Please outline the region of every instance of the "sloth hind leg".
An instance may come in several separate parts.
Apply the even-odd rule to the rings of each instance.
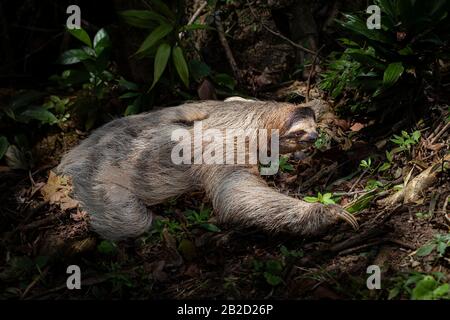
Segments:
[[[139,236],[150,228],[152,221],[152,215],[146,207],[145,204],[136,197],[127,189],[114,184],[99,184],[94,187],[94,193],[101,197],[96,198],[100,200],[96,202],[92,208],[87,207],[86,209],[90,215],[90,223],[93,229],[102,236],[107,239],[114,240],[118,240],[126,238]],[[93,211],[89,212],[90,208]]]

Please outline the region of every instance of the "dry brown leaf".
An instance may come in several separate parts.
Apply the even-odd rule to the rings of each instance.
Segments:
[[[51,204],[55,204],[59,205],[62,211],[64,211],[76,208],[78,206],[79,202],[73,199],[69,195],[72,190],[72,186],[68,177],[56,175],[53,171],[50,171],[48,179],[46,185],[42,187],[40,191],[45,200]]]
[[[365,127],[363,124],[356,122],[358,123],[354,123],[350,128],[350,130],[354,132],[358,132],[359,131]]]

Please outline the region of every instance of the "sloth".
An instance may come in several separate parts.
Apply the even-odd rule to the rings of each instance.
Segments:
[[[285,232],[305,237],[319,235],[341,219],[357,229],[358,224],[355,218],[338,205],[326,205],[318,203],[309,203],[280,193],[268,186],[265,180],[259,175],[258,164],[218,164],[174,163],[172,153],[178,142],[173,140],[172,133],[180,129],[192,132],[196,122],[201,121],[204,129],[212,128],[222,130],[232,128],[278,130],[280,152],[285,153],[300,150],[317,138],[315,111],[324,104],[320,99],[298,105],[287,103],[252,101],[241,99],[231,99],[227,101],[208,101],[187,103],[182,105],[118,119],[110,122],[96,130],[79,145],[66,154],[57,168],[57,174],[71,176],[74,196],[88,214],[91,228],[103,238],[117,240],[139,236],[151,227],[153,217],[149,207],[163,202],[171,198],[196,190],[204,191],[211,202],[219,224],[232,225],[238,227],[255,227],[270,232]]]

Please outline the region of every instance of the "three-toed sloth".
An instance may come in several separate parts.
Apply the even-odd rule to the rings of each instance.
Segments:
[[[275,232],[287,232],[303,236],[318,235],[341,218],[357,228],[356,219],[339,206],[305,202],[282,194],[269,187],[258,173],[258,163],[219,163],[202,163],[195,154],[213,150],[212,154],[223,151],[225,155],[231,149],[236,152],[232,159],[239,158],[239,152],[249,153],[249,142],[254,138],[261,144],[254,134],[258,130],[275,131],[279,138],[279,148],[282,153],[296,151],[317,138],[314,108],[323,103],[318,100],[299,105],[285,103],[238,100],[224,101],[210,101],[191,103],[115,120],[98,129],[78,146],[65,155],[57,170],[61,174],[69,175],[72,179],[75,197],[89,215],[91,227],[104,238],[115,240],[139,236],[151,227],[152,215],[147,207],[193,190],[204,190],[211,201],[219,222],[241,226],[252,226]],[[203,131],[212,129],[224,132],[229,129],[241,129],[250,133],[244,148],[238,148],[235,139],[231,142],[226,139],[205,139],[200,141],[200,147],[191,141],[182,143],[174,138],[174,132],[191,132],[195,137],[194,126],[201,121]],[[190,163],[174,161],[174,151],[180,144],[185,147],[180,154],[183,158],[194,159]],[[232,142],[235,147],[228,149],[223,145]],[[191,149],[192,155],[181,154]],[[267,144],[273,146],[273,140]],[[269,150],[273,156],[275,150]]]

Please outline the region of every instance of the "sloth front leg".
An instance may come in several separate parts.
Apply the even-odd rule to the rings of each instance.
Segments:
[[[262,178],[252,173],[251,168],[223,166],[210,166],[206,165],[198,168],[197,174],[212,202],[214,208],[218,215],[219,223],[231,223],[244,226],[255,226],[270,231],[284,231],[307,236],[316,235],[321,233],[341,219],[346,221],[356,229],[358,224],[355,218],[339,206],[335,205],[326,206],[318,203],[308,203],[279,193],[268,186]]]

